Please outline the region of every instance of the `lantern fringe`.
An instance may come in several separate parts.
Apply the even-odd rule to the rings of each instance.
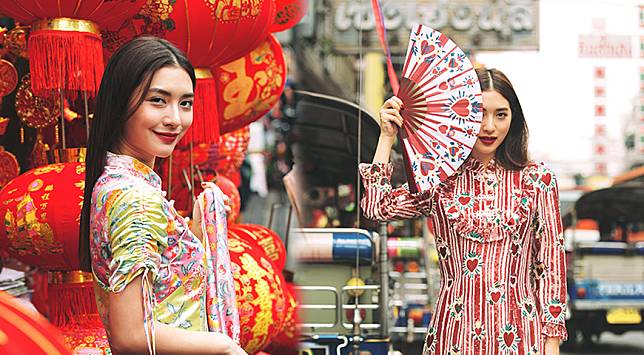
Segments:
[[[216,100],[216,86],[214,78],[211,77],[207,78],[198,78],[196,83],[195,94],[193,109],[193,122],[191,127],[182,140],[181,145],[185,146],[192,140],[194,144],[207,143],[211,144],[219,142],[220,130],[218,113]]]
[[[54,284],[49,285],[48,299],[49,309],[49,319],[55,326],[68,329],[76,327],[80,327],[84,328],[91,327],[102,327],[102,323],[99,316],[94,293],[93,281],[78,283]]]
[[[99,87],[104,68],[102,42],[99,35],[88,32],[60,31],[51,30],[41,30],[32,32],[29,38],[28,45],[31,73],[32,89],[37,95],[49,97],[54,89],[64,89],[71,99],[76,99],[79,91],[86,91],[90,97],[95,97]]]

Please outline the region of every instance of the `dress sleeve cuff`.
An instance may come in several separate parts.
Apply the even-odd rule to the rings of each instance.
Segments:
[[[566,328],[564,324],[554,323],[547,322],[543,324],[542,330],[542,334],[546,337],[558,337],[563,341],[567,340],[568,336]]]

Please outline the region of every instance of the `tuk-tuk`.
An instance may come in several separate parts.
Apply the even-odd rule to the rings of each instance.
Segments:
[[[581,343],[586,345],[599,341],[600,335],[606,331],[619,334],[629,331],[644,332],[644,244],[638,236],[644,231],[644,183],[630,183],[586,193],[578,199],[572,212],[568,217],[569,226],[566,231],[566,238],[570,247],[568,258],[568,305],[567,324],[570,339],[563,345],[572,349]],[[596,230],[578,227],[584,225],[596,225]]]

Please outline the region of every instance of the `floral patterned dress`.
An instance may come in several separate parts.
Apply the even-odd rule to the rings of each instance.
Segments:
[[[156,321],[178,328],[196,331],[215,331],[225,333],[239,343],[239,319],[235,301],[235,293],[228,252],[225,211],[221,191],[208,189],[200,197],[199,202],[203,216],[202,220],[203,242],[192,233],[184,219],[176,213],[172,201],[165,200],[165,193],[161,191],[161,179],[152,169],[132,157],[108,152],[104,171],[93,188],[90,234],[92,264],[98,308],[104,324],[108,324],[108,292],[119,293],[136,277],[142,276],[145,335],[154,335],[154,325]],[[148,337],[148,346],[151,353],[155,352],[155,339]]]
[[[506,170],[492,160],[487,167],[471,156],[455,174],[431,190],[416,194],[409,193],[407,185],[393,190],[390,184],[392,164],[360,164],[360,170],[366,191],[361,204],[367,218],[379,220],[405,219],[424,215],[432,218],[441,276],[440,290],[426,337],[423,354],[542,354],[546,337],[567,337],[564,321],[566,296],[566,270],[563,234],[558,201],[558,190],[554,174],[542,163],[533,162],[519,171]]]

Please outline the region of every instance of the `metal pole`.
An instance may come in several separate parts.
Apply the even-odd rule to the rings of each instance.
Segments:
[[[388,270],[387,238],[387,223],[380,223],[379,229],[380,245],[379,270],[380,274],[380,286],[381,286],[379,303],[380,313],[381,335],[384,339],[389,337],[388,314],[388,305],[389,301],[388,288],[389,283]]]

